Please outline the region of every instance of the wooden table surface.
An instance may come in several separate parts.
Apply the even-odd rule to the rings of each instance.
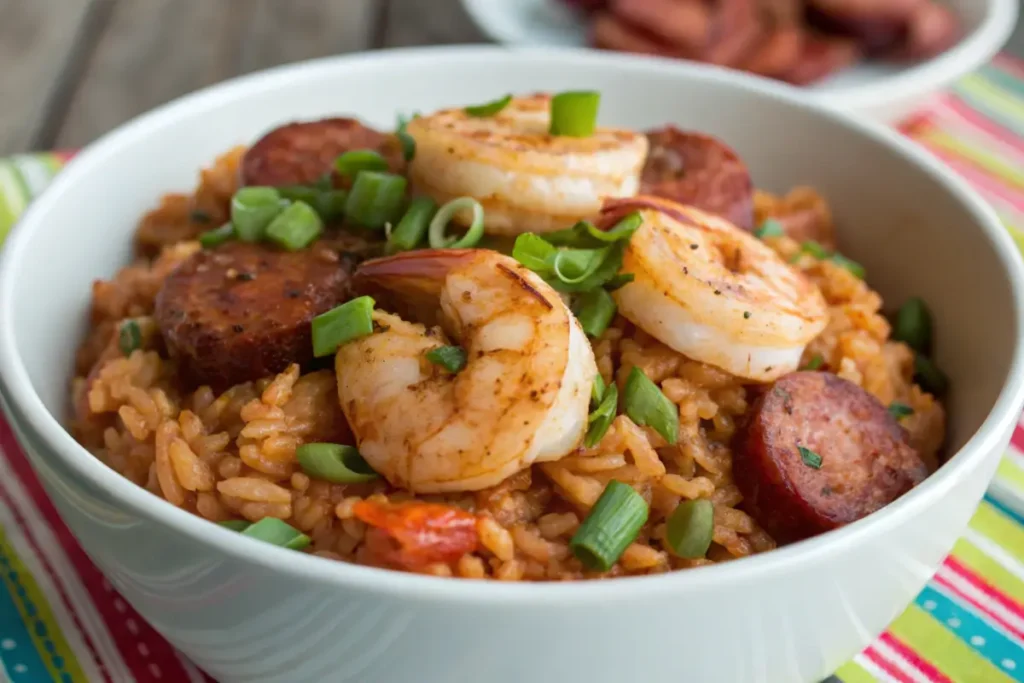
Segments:
[[[486,40],[462,10],[459,0],[0,0],[0,155],[31,150],[77,148],[142,112],[187,93],[230,77],[284,63],[328,55],[385,47],[446,43],[482,42]],[[1024,31],[1019,26],[1009,49],[1024,55]]]

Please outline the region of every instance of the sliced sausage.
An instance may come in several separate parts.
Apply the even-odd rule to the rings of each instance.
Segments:
[[[712,27],[712,18],[708,6],[701,0],[611,0],[610,5],[611,14],[628,24],[650,32],[672,46],[678,51],[695,55],[701,53],[708,44]]]
[[[807,20],[809,26],[823,33],[847,38],[855,41],[865,54],[872,56],[884,54],[903,44],[906,30],[906,18],[896,18],[885,16],[867,16],[836,14],[824,11],[811,6],[807,10]]]
[[[610,12],[598,12],[590,24],[590,40],[594,46],[603,49],[625,52],[670,57],[676,57],[683,56],[675,48],[669,45],[660,38],[623,20]]]
[[[835,72],[851,65],[859,59],[861,54],[858,44],[851,39],[827,37],[809,33],[803,43],[803,50],[800,58],[791,70],[782,75],[782,79],[794,85],[805,85],[818,81]]]
[[[901,59],[915,60],[931,58],[947,50],[957,42],[960,36],[960,27],[956,16],[950,9],[936,3],[931,3],[922,6],[911,15],[907,23],[904,44],[892,52],[889,56]]]
[[[715,138],[702,134],[683,131],[673,126],[667,126],[647,133],[651,148],[642,174],[641,194],[650,194],[663,197],[720,215],[742,229],[749,230],[753,229],[753,186],[748,170],[733,150]]]
[[[266,246],[236,242],[213,251],[199,251],[168,276],[156,298],[155,316],[171,357],[177,359],[185,383],[191,387],[207,384],[218,390],[274,374],[297,362],[307,369],[313,361],[310,324],[314,317],[347,300],[352,264],[320,244],[298,252],[279,252]]]
[[[744,497],[743,506],[778,542],[797,541],[858,520],[889,503],[923,480],[929,471],[909,442],[906,432],[875,397],[854,384],[827,372],[798,372],[784,376],[755,401],[744,425],[738,430],[733,445],[733,476]]]
[[[769,77],[779,77],[793,69],[803,52],[804,32],[800,27],[794,24],[789,24],[774,28],[767,32],[760,43],[746,58],[740,66],[743,70],[756,74]]]
[[[379,132],[351,118],[332,118],[311,122],[291,123],[272,130],[255,143],[243,156],[240,172],[242,184],[277,186],[313,184],[326,174],[333,172],[333,161],[344,152],[360,149],[375,150],[386,158],[392,171],[399,172],[404,166],[401,145],[395,136]]]
[[[701,61],[724,66],[736,67],[756,48],[763,36],[765,28],[763,25],[754,0],[718,0],[713,18],[712,42],[700,57]]]

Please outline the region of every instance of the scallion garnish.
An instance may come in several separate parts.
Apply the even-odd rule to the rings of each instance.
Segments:
[[[119,349],[124,356],[130,356],[133,351],[141,347],[142,343],[142,338],[141,329],[137,321],[129,319],[125,321],[120,325],[118,337],[118,343]]]
[[[558,136],[587,137],[593,134],[596,128],[596,123],[600,101],[600,94],[593,91],[570,91],[557,94],[551,98],[550,125],[550,134]]]
[[[610,282],[617,276],[622,264],[623,255],[628,242],[622,240],[600,249],[557,249],[540,236],[532,233],[523,233],[517,237],[513,248],[512,257],[538,274],[556,290],[562,292],[586,292]]]
[[[481,105],[464,107],[464,112],[469,116],[479,118],[494,116],[508,106],[512,100],[512,95],[509,94],[501,98]]]
[[[232,531],[239,532],[245,531],[252,524],[246,520],[226,520],[224,521],[217,522],[217,524]]]
[[[632,273],[620,273],[606,282],[604,286],[607,291],[614,291],[634,281],[636,276]]]
[[[415,249],[422,244],[426,235],[431,221],[437,210],[437,205],[431,197],[422,196],[413,199],[402,218],[392,231],[387,241],[386,252],[392,254],[402,251]]]
[[[376,151],[368,149],[361,149],[348,151],[335,158],[334,169],[342,177],[353,177],[361,171],[387,171],[389,167],[386,159]]]
[[[354,446],[329,443],[307,443],[296,448],[296,457],[302,469],[307,475],[333,483],[350,484],[371,481],[379,476],[366,462]]]
[[[575,557],[590,571],[607,571],[616,563],[623,552],[635,539],[648,518],[649,510],[644,498],[630,486],[617,480],[611,480],[571,540],[569,546]]]
[[[564,249],[558,250],[552,262],[552,271],[557,279],[566,285],[577,285],[589,278],[605,260],[609,252],[609,247],[599,249]]]
[[[516,238],[513,247],[512,256],[520,263],[543,277],[551,274],[551,265],[558,250],[539,235],[532,233],[523,233]]]
[[[824,361],[823,357],[819,354],[815,354],[808,362],[804,367],[803,370],[813,371],[819,369],[823,365]]]
[[[235,231],[234,227],[230,222],[225,224],[213,230],[202,233],[199,237],[199,241],[202,247],[208,249],[214,248],[232,239],[235,235]]]
[[[402,116],[398,116],[398,123],[396,131],[396,135],[402,147],[404,159],[408,162],[414,159],[416,151],[416,145],[415,140],[407,131],[408,119]],[[414,114],[412,118],[416,118],[417,114]]]
[[[860,280],[866,278],[866,270],[861,264],[848,258],[840,253],[836,252],[831,255],[830,260],[837,265],[847,270]]]
[[[945,392],[948,385],[948,379],[935,363],[921,353],[915,354],[914,371],[914,380],[924,389],[928,392],[934,395],[940,395]]]
[[[571,228],[564,230],[548,233],[543,236],[546,241],[553,245],[559,246],[596,248],[622,240],[628,240],[642,224],[643,218],[639,212],[632,212],[607,231],[600,230],[588,221],[580,221]]]
[[[466,366],[467,360],[467,355],[465,350],[458,346],[442,346],[427,352],[426,357],[429,361],[444,368],[452,373],[456,373],[462,370]]]
[[[344,190],[333,190],[323,191],[319,192],[312,203],[308,202],[316,211],[323,220],[328,222],[343,219],[347,200],[348,192]]]
[[[809,240],[801,243],[801,251],[818,259],[823,260],[827,259],[832,255],[829,251],[819,243],[813,240]]]
[[[300,200],[292,203],[286,208],[266,226],[265,235],[266,239],[289,251],[296,251],[304,248],[314,241],[321,233],[323,229],[323,224],[319,215],[311,206]]]
[[[253,186],[240,188],[232,198],[231,207],[231,221],[238,239],[247,242],[257,242],[263,239],[267,226],[278,216],[288,203],[275,188]]]
[[[893,401],[888,407],[888,411],[892,416],[898,420],[914,414],[914,409],[905,403]]]
[[[815,452],[802,446],[798,446],[798,451],[802,461],[805,465],[814,469],[820,469],[822,462],[822,457]]]
[[[407,179],[399,175],[375,171],[361,171],[356,176],[347,198],[345,206],[345,218],[351,223],[360,227],[372,229],[381,229],[388,223],[394,223],[399,217],[405,198]]]
[[[682,501],[668,518],[666,525],[666,539],[670,550],[678,557],[692,559],[704,557],[712,541],[714,528],[714,507],[712,501],[704,499]]]
[[[593,380],[591,396],[591,408],[593,409],[597,407],[601,402],[605,392],[606,386],[602,376],[598,373]]]
[[[678,437],[678,407],[667,398],[656,384],[648,378],[640,368],[634,366],[624,387],[624,405],[627,415],[638,425],[651,427],[670,444],[675,444]]]
[[[573,311],[587,335],[591,337],[600,337],[610,324],[616,313],[616,303],[609,293],[603,288],[596,288],[580,295],[573,307]]]
[[[932,337],[932,317],[922,298],[914,297],[909,299],[902,305],[897,313],[893,330],[893,338],[905,343],[915,351],[921,354],[927,354],[931,351]]]
[[[759,238],[783,236],[785,232],[781,223],[775,219],[769,218],[764,221],[755,231],[755,236]]]
[[[352,340],[371,334],[373,330],[372,313],[375,302],[370,296],[362,296],[351,300],[329,311],[315,317],[312,322],[312,342],[315,357],[324,357],[332,354],[342,345]]]
[[[250,525],[241,532],[244,535],[252,537],[287,549],[300,550],[308,546],[312,542],[310,538],[285,522],[277,518],[271,517],[266,517]]]
[[[588,416],[589,425],[586,433],[584,443],[587,448],[591,448],[598,444],[607,432],[616,416],[618,405],[618,387],[613,383],[604,388],[601,398],[597,405]]]
[[[484,211],[482,205],[475,199],[471,197],[461,197],[450,201],[440,207],[430,222],[428,232],[428,240],[431,247],[436,249],[449,248],[455,249],[473,247],[480,241],[484,234]],[[465,210],[472,210],[472,221],[465,234],[460,237],[446,236],[446,232],[449,221],[458,213]]]

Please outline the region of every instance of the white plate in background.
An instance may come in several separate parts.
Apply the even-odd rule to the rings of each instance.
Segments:
[[[965,29],[964,38],[950,50],[930,60],[907,65],[878,62],[864,62],[847,69],[824,81],[808,88],[809,94],[833,106],[890,122],[902,117],[929,97],[990,60],[1005,44],[1016,24],[1019,0],[944,0],[960,17]],[[541,46],[586,46],[585,22],[560,0],[462,0],[465,9],[485,34],[500,43]]]

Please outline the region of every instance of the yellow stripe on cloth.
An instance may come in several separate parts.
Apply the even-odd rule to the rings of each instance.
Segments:
[[[956,543],[951,554],[990,584],[1016,601],[1024,603],[1024,582],[993,559],[968,540],[961,537]]]
[[[1005,549],[1008,553],[1024,565],[1024,528],[1005,515],[987,501],[982,501],[970,522],[970,527],[980,532]]]

